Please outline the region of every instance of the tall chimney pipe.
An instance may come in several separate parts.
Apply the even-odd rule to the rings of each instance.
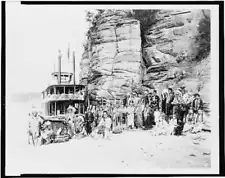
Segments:
[[[76,84],[75,77],[75,52],[73,52],[73,84],[75,85]]]
[[[61,57],[61,51],[59,50],[58,64],[58,84],[61,84],[61,59],[62,55]]]

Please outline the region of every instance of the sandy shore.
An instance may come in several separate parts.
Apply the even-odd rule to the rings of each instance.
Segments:
[[[6,143],[6,175],[13,175],[25,173],[78,173],[152,173],[152,168],[203,168],[205,169],[210,168],[211,142],[210,133],[204,132],[194,135],[192,134],[184,136],[151,136],[150,131],[135,130],[133,131],[125,131],[121,134],[111,136],[111,140],[102,140],[104,139],[94,140],[89,137],[79,140],[70,140],[70,142],[53,144],[39,147],[32,147],[27,144],[26,125],[27,127],[27,113],[22,110],[18,111],[21,117],[13,117],[16,113],[9,110],[8,115],[6,135],[7,142]]]

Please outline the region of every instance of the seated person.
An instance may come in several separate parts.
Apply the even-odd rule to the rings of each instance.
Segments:
[[[103,116],[100,121],[96,129],[95,128],[92,134],[92,136],[94,136],[98,134],[101,135],[102,133],[103,137],[104,138],[109,139],[109,133],[111,128],[112,122],[111,118],[108,115],[107,111],[103,111]]]

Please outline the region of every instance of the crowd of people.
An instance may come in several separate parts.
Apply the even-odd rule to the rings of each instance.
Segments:
[[[150,129],[159,124],[159,122],[169,122],[173,121],[176,125],[175,130],[175,135],[181,135],[185,123],[190,123],[195,124],[203,121],[203,102],[198,93],[192,94],[186,92],[184,87],[182,87],[175,90],[175,91],[171,88],[164,89],[159,96],[156,89],[142,94],[134,93],[130,94],[116,102],[109,102],[105,105],[90,105],[87,109],[84,115],[79,115],[76,108],[70,105],[67,110],[66,121],[68,124],[70,138],[81,138],[85,136],[89,136],[94,137],[103,135],[103,138],[109,139],[111,133],[121,133],[125,129],[131,130],[134,129]],[[36,121],[40,123],[42,119],[35,111],[31,117],[39,117]],[[34,127],[35,133],[35,137],[39,136],[38,126]]]
[[[195,124],[203,121],[203,102],[198,93],[192,94],[186,92],[184,86],[174,91],[172,88],[165,89],[162,91],[160,97],[157,93],[157,90],[153,90],[144,94],[139,94],[135,93],[131,94],[116,102],[109,102],[105,105],[98,105],[94,106],[90,105],[87,110],[83,121],[86,129],[87,135],[91,135],[93,131],[95,133],[103,133],[107,138],[109,132],[117,133],[124,129],[150,129],[154,127],[157,123],[163,120],[167,122],[172,121],[176,123],[177,129],[176,134],[181,134],[183,127],[185,123],[190,123]]]

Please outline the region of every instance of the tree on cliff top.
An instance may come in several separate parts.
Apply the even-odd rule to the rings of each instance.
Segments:
[[[199,21],[198,28],[198,35],[196,37],[196,43],[198,44],[197,49],[196,61],[199,61],[205,58],[209,55],[210,51],[211,42],[210,35],[211,35],[210,30],[211,30],[210,27],[211,24],[210,19],[210,15],[209,15],[204,11],[206,10],[202,10],[202,11],[204,18],[203,18]]]

